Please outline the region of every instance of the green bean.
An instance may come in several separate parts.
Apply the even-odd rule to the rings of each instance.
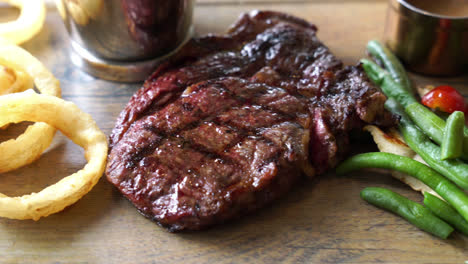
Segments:
[[[441,145],[443,140],[445,127],[446,127],[446,121],[426,107],[418,103],[412,103],[405,108],[405,111],[414,123],[423,130],[426,135],[427,135],[438,144]],[[464,128],[464,135],[462,139],[463,144],[461,144],[463,149],[463,153],[462,157],[464,160],[468,160],[468,129]]]
[[[430,210],[419,204],[410,200],[409,199],[387,189],[375,187],[369,187],[362,190],[360,194],[361,198],[374,205],[392,212],[402,217],[417,227],[423,230],[439,237],[445,239],[455,230],[448,224],[433,214],[432,214]]]
[[[401,132],[408,146],[421,156],[430,166],[441,174],[448,178],[463,189],[468,189],[468,165],[458,159],[444,160],[440,160],[440,148],[436,145],[413,123],[395,100],[390,98],[386,101],[385,106],[387,109],[393,113],[401,116],[399,126]]]
[[[465,120],[463,112],[459,111],[455,111],[448,117],[444,133],[444,137],[441,146],[441,159],[444,160],[448,159],[452,159],[460,157],[462,153],[463,141],[463,131]]]
[[[346,160],[338,166],[336,170],[337,174],[343,174],[355,170],[366,168],[380,168],[396,170],[407,174],[418,179],[431,188],[449,203],[463,216],[465,220],[468,220],[468,196],[454,184],[431,168],[410,158],[405,157],[389,153],[379,152],[373,153],[365,153],[354,156]]]
[[[432,213],[451,225],[456,229],[462,233],[468,236],[468,222],[459,214],[448,204],[442,200],[435,196],[425,191],[424,196],[424,201],[423,201],[427,208],[432,211]]]
[[[394,98],[405,107],[410,104],[418,102],[412,94],[406,90],[392,78],[392,76],[378,65],[371,61],[366,59],[361,59],[362,67],[363,65],[364,70],[371,81],[372,81],[380,87],[387,97],[391,97]]]
[[[393,79],[399,84],[409,93],[411,93],[412,88],[411,82],[403,66],[395,55],[385,46],[381,44],[376,40],[368,41],[367,48],[368,52],[375,58],[379,60],[383,64],[385,68],[390,74]]]
[[[444,131],[446,123],[443,119],[436,115],[430,110],[426,107],[419,103],[414,103],[409,105],[405,109],[405,111],[415,124],[419,127],[431,138],[440,145],[442,143]]]

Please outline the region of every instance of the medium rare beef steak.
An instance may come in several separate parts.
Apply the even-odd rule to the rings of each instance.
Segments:
[[[213,35],[192,39],[169,61],[158,68],[133,97],[122,112],[110,137],[111,147],[106,173],[108,179],[145,215],[173,231],[185,229],[197,230],[252,211],[263,206],[289,190],[302,174],[310,176],[322,173],[336,165],[346,152],[349,145],[349,132],[368,123],[388,124],[393,120],[383,108],[385,97],[368,80],[359,67],[346,67],[316,38],[316,27],[303,20],[280,13],[255,11],[242,16],[225,35],[217,36]]]

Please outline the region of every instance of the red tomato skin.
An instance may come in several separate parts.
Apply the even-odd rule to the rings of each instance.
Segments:
[[[439,86],[435,88],[423,96],[421,101],[425,105],[430,108],[439,110],[444,112],[451,113],[455,111],[461,111],[466,113],[467,109],[464,98],[457,90],[452,87],[447,85],[442,85],[444,86]]]

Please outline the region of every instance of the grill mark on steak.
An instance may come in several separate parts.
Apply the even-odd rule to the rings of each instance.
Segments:
[[[226,35],[218,36],[213,35],[191,40],[166,63],[158,68],[135,94],[120,115],[110,138],[110,150],[106,173],[108,179],[145,215],[173,231],[185,229],[200,229],[245,214],[263,206],[288,191],[301,175],[319,174],[334,166],[345,154],[349,144],[348,131],[361,128],[365,123],[392,123],[391,117],[383,108],[384,97],[368,80],[360,67],[346,67],[315,37],[316,27],[303,20],[275,12],[255,12],[242,16]]]
[[[214,121],[225,126],[229,126],[231,130],[235,129],[238,134],[239,141],[243,138],[251,134],[255,134],[256,130],[295,119],[298,113],[305,112],[306,108],[306,104],[303,97],[298,98],[288,95],[286,91],[280,88],[270,87],[263,84],[251,84],[243,80],[235,78],[220,78],[196,84],[188,88],[181,97],[172,104],[168,105],[177,108],[161,109],[159,113],[149,116],[147,120],[142,119],[144,129],[152,131],[157,134],[162,138],[166,138],[172,134],[184,137],[184,129],[195,127],[196,128],[208,121]],[[214,107],[214,110],[202,111],[203,105],[195,105],[191,102],[202,102],[207,104],[219,98],[214,97],[213,100],[203,97],[200,99],[190,100],[191,95],[196,92],[200,92],[214,88],[215,95],[219,92],[218,96],[222,96],[223,107]],[[126,166],[131,168],[145,155],[149,154],[158,146],[158,142],[151,142],[151,144],[140,148],[133,153]],[[288,99],[293,100],[294,106],[278,111],[273,108],[269,107],[269,103],[276,103],[275,98]],[[181,120],[181,117],[185,117],[195,112],[197,112],[186,120]],[[217,117],[213,118],[212,116],[204,117],[218,111]],[[199,144],[198,144],[202,151],[210,151]],[[248,90],[239,90],[239,87],[244,87],[247,86]],[[231,142],[224,147],[231,146],[235,144]],[[168,121],[173,121],[173,124],[167,125]],[[226,100],[229,100],[230,104],[225,104]],[[170,116],[166,113],[171,112]],[[163,122],[154,122],[154,120]],[[204,94],[212,94],[207,92]]]
[[[190,114],[195,111],[200,114],[189,118],[188,122],[182,122],[177,120],[173,123],[184,125],[169,126],[161,125],[161,122],[155,123],[152,121],[168,121],[175,118],[166,114],[166,109],[162,109],[159,115],[155,115],[149,116],[148,120],[143,119],[141,122],[144,128],[157,134],[159,138],[166,138],[172,135],[177,135],[176,137],[185,138],[184,133],[189,129],[198,128],[204,123],[213,121],[220,125],[228,126],[230,130],[237,132],[237,142],[233,141],[220,148],[225,148],[234,145],[250,135],[255,134],[258,129],[262,129],[267,126],[271,126],[293,120],[296,108],[293,108],[290,113],[270,110],[266,107],[261,105],[253,105],[257,100],[262,101],[261,95],[269,94],[275,98],[274,93],[281,93],[282,97],[288,96],[282,88],[269,87],[262,84],[254,85],[255,90],[251,90],[249,93],[242,95],[237,94],[235,90],[227,90],[224,85],[227,80],[231,88],[242,85],[250,87],[249,84],[242,80],[232,78],[228,79],[222,78],[220,79],[207,81],[191,87],[185,91],[183,96],[179,99],[180,103],[169,105],[176,106],[177,110],[171,109],[167,111],[178,114],[177,117],[186,114]],[[226,100],[233,99],[232,108],[228,108],[229,104],[222,107],[214,107],[214,109],[219,111],[199,111],[200,105],[189,104],[185,99],[189,99],[196,92],[201,92],[213,88]],[[159,146],[160,141],[148,141],[150,144],[140,147],[133,153],[132,153],[126,166],[129,168],[134,167],[141,158],[153,152],[155,148]],[[208,156],[210,149],[200,144],[193,144],[198,146],[198,150],[205,152]],[[212,101],[204,97],[202,99],[190,100],[197,102],[208,103]],[[219,112],[215,117],[209,116],[205,119],[206,113],[211,114],[214,112]],[[183,144],[192,144],[192,140],[187,140]],[[250,97],[254,98],[252,102],[245,99]],[[297,101],[298,104],[305,104],[305,102]],[[224,97],[226,91],[230,97]],[[165,115],[165,119],[160,117]],[[180,110],[184,111],[181,115]],[[195,120],[195,123],[190,121]]]

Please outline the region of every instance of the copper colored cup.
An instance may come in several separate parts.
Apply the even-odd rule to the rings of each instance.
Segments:
[[[387,15],[384,37],[386,43],[395,54],[399,57],[409,70],[427,75],[442,76],[451,76],[468,73],[468,17],[452,17],[440,15],[428,12],[415,7],[404,0],[390,0]]]

